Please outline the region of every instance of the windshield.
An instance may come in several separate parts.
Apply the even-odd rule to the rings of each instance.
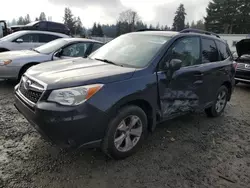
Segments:
[[[20,36],[23,32],[16,32],[11,34],[10,34],[0,39],[0,40],[7,41],[11,41],[15,39]]]
[[[134,67],[139,68],[145,67],[156,54],[159,50],[170,38],[169,36],[162,36],[143,34],[127,34],[119,37],[108,43],[95,52],[89,56],[92,59],[100,59],[109,61],[119,65]]]
[[[61,48],[68,43],[68,41],[63,39],[57,39],[53,41],[52,41],[41,46],[37,48],[35,48],[35,51],[39,51],[37,52],[44,54],[49,54],[54,52]]]
[[[32,22],[28,24],[25,25],[27,26],[32,26],[39,22],[40,21],[34,21],[36,22]]]

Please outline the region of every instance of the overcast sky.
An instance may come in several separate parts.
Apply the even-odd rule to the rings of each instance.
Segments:
[[[44,11],[47,16],[51,16],[53,21],[63,22],[62,21],[65,7],[70,7],[72,11],[75,16],[79,16],[82,20],[83,25],[88,28],[92,26],[94,22],[99,22],[105,24],[110,24],[115,23],[117,19],[120,12],[129,8],[131,8],[137,11],[144,22],[155,25],[159,22],[161,26],[162,25],[166,25],[171,26],[175,12],[180,3],[183,3],[186,9],[187,14],[186,21],[190,22],[193,20],[197,21],[202,18],[206,15],[206,8],[208,4],[209,0],[1,0],[1,4],[0,19],[11,20],[30,13],[31,18],[34,19],[39,16],[40,12]]]

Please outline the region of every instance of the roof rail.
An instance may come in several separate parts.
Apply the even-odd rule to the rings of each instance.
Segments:
[[[215,33],[202,30],[189,28],[190,29],[185,29],[179,32],[182,33],[196,33],[208,35],[212,35],[218,37],[216,38],[220,38],[220,36],[219,35]]]
[[[163,31],[159,29],[138,29],[140,30],[136,30],[136,32],[149,31]]]

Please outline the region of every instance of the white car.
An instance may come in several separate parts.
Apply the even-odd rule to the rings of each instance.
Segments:
[[[0,53],[0,79],[20,79],[25,72],[32,66],[42,63],[57,60],[71,58],[75,58],[79,57],[84,58],[88,57],[88,55],[95,51],[103,45],[103,43],[94,40],[77,38],[60,38],[62,39],[57,39],[32,50],[28,50],[14,51],[4,52]]]
[[[70,36],[64,34],[52,32],[40,31],[18,31],[16,32],[11,34],[4,37],[0,39],[0,52],[10,51],[17,50],[25,50],[35,48],[40,46],[44,44],[59,38],[69,38]]]

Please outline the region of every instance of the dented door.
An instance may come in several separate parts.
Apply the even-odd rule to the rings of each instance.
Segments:
[[[200,44],[200,37],[186,37],[178,40],[171,48],[168,52],[165,60],[166,64],[172,60],[170,59],[180,59],[182,62],[182,67],[178,70],[174,71],[170,68],[166,68],[166,70],[162,70],[157,72],[158,80],[158,86],[161,110],[163,117],[167,117],[176,114],[183,113],[196,110],[202,105],[202,101],[204,101],[202,98],[206,92],[206,89],[203,83],[204,81],[204,74],[201,63]]]
[[[202,97],[206,91],[203,87],[203,74],[198,66],[192,67],[182,68],[171,75],[170,71],[162,72],[158,72],[159,93],[160,97],[160,102],[162,113],[164,117],[178,113],[182,113],[196,110],[201,106],[203,101]]]

